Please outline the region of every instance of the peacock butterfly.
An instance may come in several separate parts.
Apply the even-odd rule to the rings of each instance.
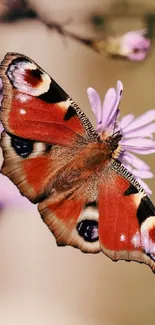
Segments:
[[[119,260],[136,261],[148,264],[155,273],[155,208],[141,186],[134,177],[119,161],[115,160],[114,155],[122,136],[120,132],[115,132],[112,136],[99,135],[85,115],[75,103],[58,85],[50,76],[33,61],[24,55],[9,52],[5,57],[0,68],[0,76],[3,81],[3,97],[2,108],[0,117],[4,128],[2,135],[1,146],[3,150],[4,160],[1,172],[12,180],[20,190],[21,194],[27,197],[32,203],[38,203],[38,209],[42,218],[54,235],[58,245],[71,245],[86,253],[96,253],[101,251],[115,261]]]

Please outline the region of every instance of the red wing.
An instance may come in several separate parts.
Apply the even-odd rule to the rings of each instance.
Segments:
[[[6,131],[12,134],[23,138],[43,142],[71,146],[76,142],[95,141],[98,137],[90,122],[82,111],[48,74],[43,71],[36,63],[24,55],[13,53],[8,53],[5,57],[0,68],[0,76],[3,81],[3,93],[4,99],[2,103],[1,120]]]
[[[2,169],[2,173],[8,176],[18,187],[23,195],[27,196],[32,202],[37,202],[48,196],[49,184],[52,184],[53,179],[57,172],[77,154],[78,155],[80,148],[89,141],[97,140],[97,135],[88,119],[80,109],[62,89],[58,86],[56,82],[35,63],[31,60],[23,55],[12,53],[8,53],[5,57],[0,67],[0,75],[3,81],[3,96],[2,109],[0,115],[5,131],[3,134],[1,144],[4,156],[4,161]]]
[[[39,204],[39,210],[44,221],[55,236],[58,245],[71,245],[80,249],[84,252],[96,253],[102,250],[107,256],[116,261],[122,259],[130,261],[135,261],[142,262],[149,265],[155,273],[155,209],[149,198],[146,195],[141,187],[131,174],[122,166],[118,163],[114,162],[112,165],[88,178],[80,187],[72,189],[70,191],[53,195]]]
[[[106,182],[101,182],[99,186],[99,237],[102,251],[114,261],[122,259],[130,261],[136,261],[148,264],[155,273],[155,208],[150,200],[146,195],[141,187],[131,174],[119,163],[115,162],[112,165],[113,171],[111,168],[106,175]]]
[[[23,195],[27,197],[33,202],[37,202],[49,195],[48,194],[48,190],[49,184],[53,185],[52,184],[53,179],[57,172],[70,161],[76,152],[78,155],[78,148],[73,148],[56,145],[49,145],[41,142],[37,142],[21,138],[16,136],[10,135],[3,131],[2,136],[1,144],[3,151],[4,160],[1,172],[9,177],[17,186]]]
[[[155,273],[155,208],[140,186],[126,169],[116,162],[105,168],[95,171],[83,169],[82,174],[80,168],[75,168],[68,169],[68,184],[63,176],[63,172],[68,164],[73,159],[72,166],[83,145],[89,141],[97,141],[98,137],[90,122],[64,91],[38,66],[30,59],[19,54],[8,54],[2,64],[0,74],[3,80],[3,92],[4,98],[2,106],[1,119],[5,129],[2,136],[2,145],[4,156],[4,162],[2,170],[18,187],[24,195],[34,202],[39,202],[39,209],[43,219],[55,236],[59,245],[71,245],[79,248],[83,251],[95,253],[101,250],[113,260],[121,259],[138,261],[148,264]],[[64,178],[63,191],[61,182]],[[59,175],[59,182],[55,175]],[[57,182],[57,188],[54,187],[55,182]],[[65,190],[66,183],[69,188]]]
[[[98,212],[96,202],[91,200],[87,195],[84,195],[84,190],[87,190],[87,186],[83,185],[80,189],[73,189],[69,191],[62,193],[53,195],[44,201],[40,203],[38,207],[41,214],[43,220],[47,225],[54,235],[59,246],[70,245],[77,248],[86,253],[96,253],[100,251],[100,247],[98,235]]]

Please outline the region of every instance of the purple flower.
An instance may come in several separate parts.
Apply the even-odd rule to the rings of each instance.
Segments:
[[[149,39],[144,36],[145,35],[145,31],[133,31],[125,34],[120,38],[120,55],[127,57],[129,60],[136,61],[140,61],[145,59],[147,55],[150,48],[151,43]]]
[[[120,160],[124,165],[136,178],[141,184],[147,193],[148,194],[152,194],[151,190],[143,180],[144,179],[152,178],[154,174],[150,171],[150,167],[142,160],[134,154],[139,154],[143,155],[150,154],[155,152],[155,142],[153,139],[153,133],[155,133],[155,123],[152,122],[155,120],[155,110],[150,110],[145,113],[137,118],[131,114],[125,116],[119,121],[117,120],[119,113],[119,104],[121,99],[123,88],[121,81],[118,81],[116,91],[114,88],[110,88],[106,94],[102,105],[99,95],[92,87],[87,89],[88,96],[91,107],[96,117],[97,123],[97,130],[102,138],[112,134],[116,131],[120,130],[123,136],[119,143],[119,149],[116,154],[117,154],[116,158]]]
[[[122,35],[110,36],[108,36],[101,40],[94,41],[92,44],[93,48],[100,53],[103,54],[107,53],[108,55],[125,58],[132,61],[141,61],[145,59],[149,51],[151,44],[150,40],[145,36],[146,32],[146,30],[143,30],[139,31],[134,31],[128,32]]]

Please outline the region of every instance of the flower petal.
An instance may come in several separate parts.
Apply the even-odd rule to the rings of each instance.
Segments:
[[[115,105],[112,111],[110,117],[109,115],[109,119],[108,126],[110,126],[110,124],[115,123],[117,119],[119,113],[119,109],[118,109],[120,101],[122,97],[123,90],[123,86],[122,82],[118,80],[117,83],[116,94],[116,98]]]
[[[150,45],[150,40],[147,38],[143,36],[145,35],[138,31],[132,31],[125,33],[121,38],[121,44],[122,48],[124,46],[128,48],[131,52],[137,45],[137,48],[148,48]]]
[[[142,138],[139,137],[135,138],[125,139],[125,138],[120,141],[120,144],[123,146],[128,146],[133,148],[134,149],[140,149],[138,148],[143,149],[141,148],[148,149],[155,149],[155,141],[154,141],[150,139]]]
[[[128,162],[127,164],[123,158],[121,161],[121,162],[126,168],[128,171],[132,173],[132,168],[130,164],[129,166]]]
[[[96,117],[98,125],[99,124],[101,123],[101,101],[99,96],[95,89],[91,88],[90,86],[87,90],[88,98],[92,109]]]
[[[132,165],[134,167],[141,170],[141,169],[145,171],[146,169],[146,171],[150,169],[150,166],[147,164],[142,160],[136,156],[130,153],[130,152],[126,152],[123,154],[122,161],[128,162],[127,163]]]
[[[140,138],[135,138],[133,139],[122,139],[120,142],[120,144],[123,150],[130,151],[134,153],[146,155],[147,154],[151,154],[155,152],[155,141],[151,140],[152,139]]]
[[[132,61],[142,61],[146,58],[147,54],[148,54],[146,50],[140,50],[139,48],[139,52],[135,53],[134,52],[130,54],[127,55],[128,59]]]
[[[139,61],[144,60],[148,53],[151,43],[149,39],[145,37],[144,36],[142,33],[133,31],[131,32],[129,32],[123,35],[120,40],[120,54],[127,57],[130,60],[135,61]]]
[[[152,139],[152,133],[155,133],[155,123],[153,123],[143,126],[140,127],[134,130],[129,131],[125,132],[125,138],[141,137],[151,137]]]
[[[102,108],[102,130],[106,128],[108,126],[109,118],[111,114],[111,112],[112,112],[115,105],[116,97],[116,92],[114,88],[110,88],[107,92],[105,96]]]
[[[114,88],[110,88],[106,94],[105,97],[103,104],[102,113],[102,129],[103,131],[106,127],[110,126],[111,122],[112,124],[114,119],[118,114],[118,112],[116,113],[117,110],[122,96],[123,86],[122,82],[118,80],[117,85],[116,92]]]
[[[127,128],[126,126],[126,132],[134,130],[151,122],[155,120],[155,109],[151,110],[148,110],[150,111],[146,112],[139,117],[138,117],[131,123],[130,124]]]
[[[135,176],[137,178],[147,179],[152,178],[154,177],[153,173],[151,171],[141,170],[133,169],[132,172]]]
[[[133,114],[129,114],[125,116],[124,116],[119,123],[120,124],[120,128],[124,130],[133,120],[134,119],[134,115]]]
[[[134,148],[130,146],[131,147],[127,146],[126,148],[124,145],[124,150],[128,150],[127,151],[129,150],[133,153],[144,155],[152,154],[155,153],[155,149],[143,148],[136,148],[136,150],[134,146]]]

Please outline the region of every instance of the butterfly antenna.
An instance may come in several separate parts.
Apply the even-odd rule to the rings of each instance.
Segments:
[[[116,118],[113,126],[113,135],[114,135],[117,123]]]
[[[115,120],[113,126],[113,134],[112,132],[113,136],[116,132],[117,123],[117,119],[119,112],[119,108],[116,112],[115,116]]]

